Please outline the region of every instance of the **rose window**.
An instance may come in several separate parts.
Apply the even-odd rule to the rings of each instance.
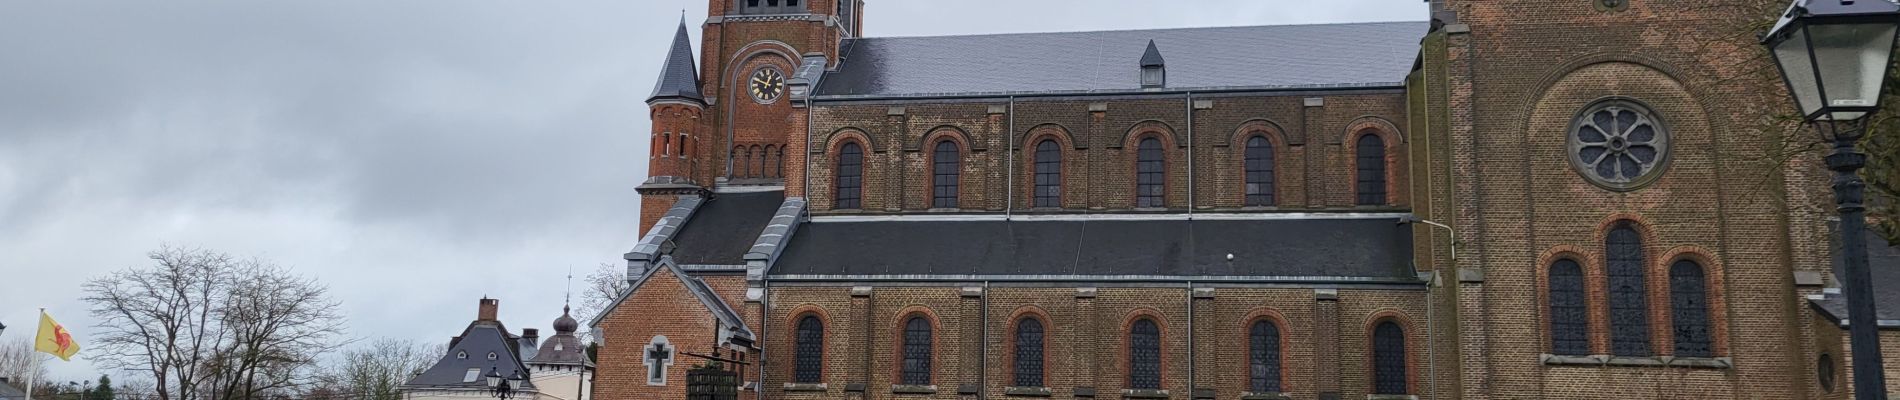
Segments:
[[[1653,179],[1664,165],[1668,155],[1668,132],[1646,107],[1627,101],[1613,100],[1595,104],[1577,117],[1570,130],[1569,143],[1572,164],[1587,178],[1596,183],[1614,190],[1628,190],[1633,189]]]

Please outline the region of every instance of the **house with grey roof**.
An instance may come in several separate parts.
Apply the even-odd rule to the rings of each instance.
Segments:
[[[434,364],[412,378],[401,386],[405,399],[465,399],[471,396],[485,396],[494,389],[488,385],[486,378],[492,374],[506,378],[521,377],[526,384],[514,389],[518,392],[515,398],[534,400],[550,400],[554,398],[541,396],[532,379],[533,371],[527,366],[522,349],[528,347],[522,336],[512,334],[498,317],[499,299],[482,298],[479,304],[477,318],[450,340],[447,350]]]

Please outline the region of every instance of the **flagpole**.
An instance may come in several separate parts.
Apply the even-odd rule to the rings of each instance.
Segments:
[[[27,374],[28,378],[25,390],[26,395],[24,400],[32,400],[34,388],[42,359],[45,358],[37,351],[29,352],[33,355],[32,364]],[[42,320],[46,318],[44,308],[39,308],[40,316]],[[36,328],[35,343],[35,347],[37,347],[38,328]]]
[[[33,359],[32,367],[29,369],[27,384],[25,391],[26,395],[24,400],[32,400],[33,396],[33,390],[39,370],[41,360],[45,357],[35,353]]]

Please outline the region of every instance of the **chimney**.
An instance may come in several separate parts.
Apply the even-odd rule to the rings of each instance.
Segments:
[[[484,297],[480,301],[478,317],[477,321],[497,321],[499,299],[491,299]]]
[[[530,346],[539,346],[538,337],[538,329],[534,328],[524,328],[521,337]]]

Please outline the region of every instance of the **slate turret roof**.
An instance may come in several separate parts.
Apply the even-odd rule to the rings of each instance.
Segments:
[[[487,389],[485,377],[491,370],[506,378],[518,373],[525,377],[531,373],[522,362],[516,337],[508,333],[500,321],[478,320],[471,323],[462,334],[453,339],[448,351],[432,366],[403,385],[406,390],[424,389],[445,390],[480,390]],[[524,389],[533,390],[533,384],[524,380]],[[495,354],[495,359],[489,360],[489,354]]]
[[[1174,90],[1400,87],[1417,55],[1419,41],[1428,31],[1429,21],[1199,28],[919,37],[858,38],[845,40],[839,67],[824,77],[816,91],[818,100],[830,99],[1039,94],[1140,92],[1141,88],[1129,63],[1151,42],[1167,51],[1168,87]]]
[[[585,347],[574,334],[578,327],[578,323],[569,313],[569,308],[564,306],[562,315],[553,322],[556,333],[541,344],[536,355],[530,358],[527,363],[534,364],[584,365],[591,366],[592,362],[585,356]]]
[[[652,94],[647,101],[652,102],[662,100],[688,100],[703,102],[704,98],[699,89],[700,83],[697,74],[697,69],[693,56],[693,51],[685,22],[683,18],[674,37],[672,46],[664,65],[661,74]]]

